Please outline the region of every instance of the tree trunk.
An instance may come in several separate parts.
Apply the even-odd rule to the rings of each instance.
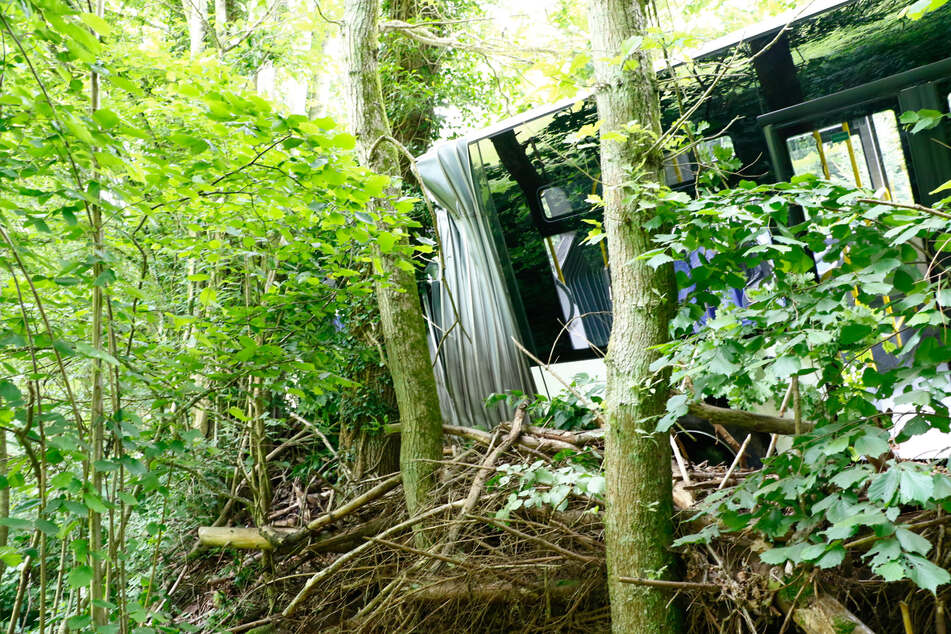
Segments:
[[[6,476],[8,472],[8,455],[6,431],[0,429],[0,476]],[[0,518],[5,519],[9,517],[10,509],[10,492],[8,486],[4,486],[0,491]],[[0,549],[6,548],[8,542],[9,528],[5,525],[0,527]],[[3,561],[0,561],[0,576],[4,572],[6,565]]]
[[[414,515],[428,503],[434,482],[435,463],[442,455],[441,416],[414,273],[400,268],[398,254],[378,252],[385,279],[376,288],[389,370],[393,379],[403,432],[401,440],[400,465],[408,510]],[[389,125],[383,108],[378,59],[378,0],[346,0],[345,11],[347,63],[347,92],[351,123],[356,134],[361,161],[370,169],[397,179],[399,175],[399,154],[395,147],[386,142],[376,143],[381,137],[390,135]],[[398,188],[393,184],[386,193],[398,195]],[[387,205],[383,199],[376,204]]]
[[[643,225],[653,214],[639,209],[638,201],[653,191],[647,186],[659,182],[663,156],[651,146],[661,128],[654,74],[648,56],[637,48],[625,57],[622,51],[626,42],[646,32],[646,20],[641,4],[624,0],[589,0],[588,11],[597,86],[597,105],[601,121],[601,154],[605,226],[610,257],[614,320],[607,356],[606,412],[608,425],[604,461],[606,481],[605,537],[613,632],[622,633],[667,634],[681,630],[678,608],[671,592],[661,588],[621,583],[619,577],[672,579],[674,562],[669,549],[673,535],[671,459],[667,434],[653,431],[666,406],[668,377],[650,372],[650,365],[658,353],[651,348],[668,340],[668,323],[673,312],[675,292],[673,270],[668,266],[654,270],[636,257],[651,248],[651,234]]]
[[[208,18],[208,11],[207,0],[182,0],[182,4],[188,29],[189,37],[189,47],[190,55],[195,56],[200,54],[204,48],[205,31]]]

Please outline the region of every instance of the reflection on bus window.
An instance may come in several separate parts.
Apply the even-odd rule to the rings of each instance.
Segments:
[[[705,140],[699,143],[697,151],[700,162],[706,165],[710,165],[722,160],[735,157],[735,153],[733,141],[729,135],[723,135],[718,137]]]
[[[605,253],[598,246],[583,243],[584,233],[580,231],[570,231],[546,237],[548,260],[557,291],[563,324],[572,348],[576,350],[587,349],[592,346],[602,349],[607,345],[612,323],[610,285]]]
[[[664,175],[665,183],[670,187],[693,181],[695,172],[694,167],[695,163],[689,153],[684,153],[673,156],[669,156],[665,158],[664,165]]]
[[[795,174],[811,173],[843,185],[861,187],[873,190],[890,199],[913,202],[911,186],[902,146],[897,120],[892,110],[886,110],[856,118],[789,138],[786,143]]]
[[[665,182],[670,188],[686,183],[691,183],[696,179],[698,167],[709,166],[725,158],[731,158],[734,154],[734,148],[732,140],[727,134],[715,138],[702,140],[696,146],[696,151],[685,152],[665,157],[664,168],[664,176]]]
[[[585,293],[571,291],[571,297],[582,296],[582,301],[568,300],[569,285],[580,286],[574,266],[577,257],[591,250],[596,263],[600,258],[600,247],[579,245],[589,227],[581,219],[596,217],[599,212],[587,199],[593,194],[601,194],[599,143],[592,136],[579,137],[578,130],[593,129],[598,119],[594,100],[587,100],[578,105],[532,119],[493,134],[470,145],[470,154],[475,172],[484,180],[485,204],[495,218],[507,261],[502,264],[507,268],[514,301],[524,307],[527,339],[541,356],[569,354],[587,349],[586,338],[596,344],[599,338],[591,334],[598,324],[590,326],[580,317],[573,338],[564,329],[574,315],[582,315]],[[579,232],[571,253],[563,252],[565,285],[555,271],[549,245],[560,245],[567,231]],[[571,240],[561,249],[568,250]]]
[[[584,174],[578,174],[573,178],[568,178],[556,184],[542,187],[538,193],[544,215],[547,219],[552,220],[584,212],[590,208],[588,199],[591,195],[600,194],[600,184]]]

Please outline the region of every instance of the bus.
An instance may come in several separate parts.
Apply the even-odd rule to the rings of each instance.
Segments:
[[[584,239],[601,211],[587,200],[600,191],[598,139],[578,137],[598,120],[593,96],[538,108],[434,147],[417,159],[418,172],[434,205],[441,246],[440,265],[429,268],[423,302],[444,417],[460,425],[490,427],[513,413],[503,403],[486,410],[486,396],[513,390],[550,396],[563,390],[552,374],[569,379],[576,374],[604,377],[603,357],[611,331],[611,292],[604,243],[590,245]],[[951,3],[915,21],[900,16],[908,0],[825,1],[798,15],[786,15],[713,42],[677,65],[657,67],[664,124],[668,126],[681,116],[680,104],[699,104],[691,118],[715,132],[694,150],[667,159],[663,174],[670,188],[693,192],[705,154],[733,155],[743,178],[760,182],[783,181],[803,172],[878,191],[896,201],[933,204],[939,196],[929,193],[951,178],[951,129],[946,121],[926,134],[910,134],[898,123],[902,112],[928,109],[948,113],[951,76],[948,36],[951,31]],[[520,345],[544,363],[533,362]]]

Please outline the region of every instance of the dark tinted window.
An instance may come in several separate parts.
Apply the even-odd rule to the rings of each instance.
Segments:
[[[488,191],[508,257],[511,290],[524,308],[536,353],[547,358],[554,345],[560,358],[570,358],[576,351],[588,348],[585,339],[595,343],[605,340],[607,330],[592,323],[585,329],[582,315],[599,311],[607,300],[606,272],[600,246],[580,244],[591,226],[582,219],[599,218],[601,214],[586,200],[593,194],[600,195],[599,145],[594,130],[597,117],[594,101],[588,100],[574,106],[533,120],[473,144],[470,150],[473,164]],[[573,320],[579,323],[571,333]]]

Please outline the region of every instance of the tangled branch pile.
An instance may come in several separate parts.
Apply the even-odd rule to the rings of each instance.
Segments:
[[[203,544],[259,549],[276,563],[258,581],[239,590],[233,576],[225,575],[178,590],[177,603],[190,604],[193,623],[209,628],[205,613],[224,594],[248,609],[234,615],[230,631],[347,632],[503,631],[508,632],[594,632],[610,630],[602,525],[597,494],[582,495],[584,487],[572,487],[566,496],[551,495],[560,483],[534,481],[529,494],[519,495],[518,478],[497,475],[525,473],[528,465],[546,473],[565,472],[564,449],[598,458],[601,440],[598,432],[567,432],[523,426],[519,416],[513,425],[501,425],[494,433],[447,428],[458,435],[442,465],[435,505],[422,515],[407,519],[397,476],[365,483],[365,492],[333,510],[319,511],[329,494],[287,496],[292,513],[300,528],[241,529],[207,528],[200,534]],[[933,623],[941,603],[907,583],[886,584],[861,567],[850,571],[849,577],[815,570],[800,575],[761,563],[758,554],[766,547],[744,534],[728,534],[681,550],[681,582],[628,578],[628,583],[666,587],[686,608],[688,632],[792,632],[795,624],[805,632],[902,632],[900,603],[910,607],[919,622]],[[695,513],[697,501],[723,484],[733,485],[751,471],[674,463],[674,493],[681,533],[695,532],[706,520]],[[261,556],[257,552],[237,565],[239,572]],[[933,531],[944,531],[936,521]]]

